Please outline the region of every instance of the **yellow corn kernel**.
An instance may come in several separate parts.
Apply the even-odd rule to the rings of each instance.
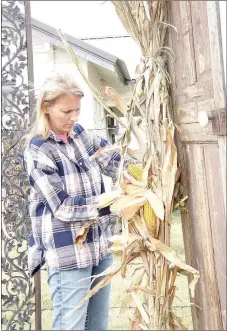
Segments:
[[[156,216],[154,212],[149,203],[150,202],[146,202],[144,205],[144,219],[146,223],[147,227],[154,236],[156,232]]]
[[[142,181],[142,178],[143,170],[140,166],[132,164],[131,163],[128,167],[128,171],[130,175],[134,177],[137,181]]]

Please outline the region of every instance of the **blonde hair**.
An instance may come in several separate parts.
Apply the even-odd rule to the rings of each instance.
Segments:
[[[67,74],[53,73],[52,75],[46,78],[42,87],[41,87],[39,95],[37,99],[36,106],[36,116],[34,124],[32,128],[27,137],[27,140],[31,140],[35,136],[42,136],[45,140],[49,136],[50,130],[50,123],[47,115],[45,111],[47,107],[55,104],[58,100],[60,96],[67,94],[78,95],[82,97],[84,96],[84,93],[71,76]]]

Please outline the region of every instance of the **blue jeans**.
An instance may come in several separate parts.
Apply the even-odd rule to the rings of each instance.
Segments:
[[[100,262],[98,266],[88,267],[79,269],[63,270],[59,270],[48,268],[48,283],[51,289],[51,297],[53,304],[53,330],[107,330],[108,328],[109,307],[110,293],[110,284],[101,289],[91,298],[83,303],[81,307],[64,319],[65,315],[71,310],[89,293],[90,285],[92,289],[103,277],[99,277],[91,284],[91,279],[89,278],[77,283],[78,280],[99,274],[108,268],[112,264],[113,260],[112,254],[109,254]]]

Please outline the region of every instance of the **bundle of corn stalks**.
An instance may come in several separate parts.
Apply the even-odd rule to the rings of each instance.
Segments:
[[[120,146],[111,147],[121,152],[121,160],[117,181],[113,192],[104,194],[100,198],[99,204],[100,208],[110,205],[111,211],[120,215],[122,222],[122,234],[113,236],[111,252],[122,252],[121,266],[108,269],[103,275],[105,277],[95,286],[75,309],[97,292],[101,288],[107,285],[116,274],[120,272],[128,289],[122,305],[127,305],[129,299],[133,299],[136,305],[136,319],[132,322],[131,329],[160,330],[185,328],[178,317],[173,312],[172,305],[175,293],[175,281],[178,273],[193,274],[193,280],[189,286],[193,298],[195,285],[199,277],[199,272],[179,259],[174,250],[170,248],[170,239],[171,217],[173,211],[184,206],[184,200],[188,197],[179,197],[179,182],[180,170],[177,160],[177,151],[174,141],[174,134],[175,126],[173,122],[169,91],[171,80],[167,70],[166,62],[166,56],[174,57],[172,50],[165,46],[167,28],[175,28],[166,22],[166,1],[159,1],[113,1],[117,13],[127,31],[140,46],[142,55],[141,63],[136,67],[136,84],[130,103],[126,105],[121,101],[119,95],[110,87],[103,87],[99,94],[89,82],[82,72],[77,58],[61,32],[61,37],[66,49],[71,55],[79,70],[90,87],[94,96],[113,117],[117,119],[124,128]],[[139,275],[136,279],[134,274],[130,279],[127,274],[128,267],[132,261],[139,258],[142,262]],[[129,148],[131,133],[137,138],[139,148],[136,152]],[[128,154],[138,160],[138,164],[132,164],[125,170],[125,160]],[[108,104],[113,105],[119,109],[125,121],[113,114]],[[110,148],[104,148],[96,153],[93,157],[103,152],[107,152]],[[135,119],[135,111],[140,113],[140,122]]]

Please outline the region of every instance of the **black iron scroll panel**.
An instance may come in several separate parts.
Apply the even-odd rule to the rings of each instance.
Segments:
[[[29,187],[26,174],[23,169],[22,159],[24,147],[24,136],[27,132],[28,128],[31,108],[29,104],[28,77],[28,69],[27,36],[26,30],[25,17],[22,12],[27,4],[20,1],[2,1],[2,330],[34,330],[34,285],[30,280],[27,273],[27,239],[30,232],[30,220],[28,214],[28,205],[27,196]]]

